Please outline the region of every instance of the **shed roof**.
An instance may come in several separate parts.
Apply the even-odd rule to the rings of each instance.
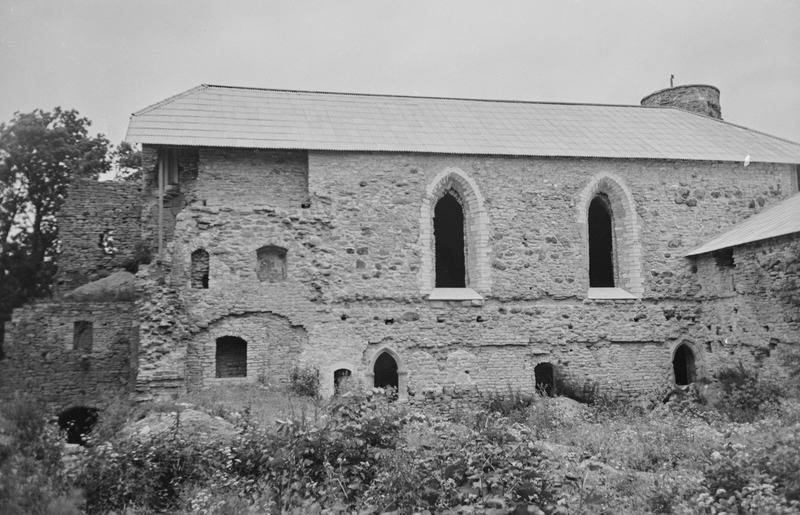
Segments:
[[[126,139],[130,142],[163,145],[355,151],[391,151],[466,154],[743,161],[748,154],[752,162],[800,163],[800,144],[701,115],[669,107],[528,102],[312,92],[202,85],[134,113],[131,117]]]
[[[800,192],[772,207],[743,221],[718,237],[695,249],[686,254],[686,256],[693,256],[779,236],[800,232]]]

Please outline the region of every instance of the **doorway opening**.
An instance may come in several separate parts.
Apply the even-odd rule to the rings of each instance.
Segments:
[[[681,344],[676,351],[673,358],[673,367],[675,382],[678,385],[687,385],[693,383],[696,379],[696,361],[694,352],[685,344]]]
[[[551,397],[554,395],[555,386],[554,375],[554,366],[550,363],[540,363],[534,367],[535,384],[536,390],[542,394]]]

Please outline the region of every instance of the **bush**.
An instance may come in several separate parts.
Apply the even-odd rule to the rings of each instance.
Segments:
[[[723,413],[733,422],[752,422],[760,418],[764,413],[766,409],[771,407],[778,403],[783,394],[782,388],[776,384],[761,380],[756,373],[747,369],[746,370],[741,363],[736,367],[727,368],[719,371],[715,376],[721,385],[723,393],[717,409]]]
[[[290,390],[301,396],[313,397],[317,397],[319,393],[319,373],[318,369],[312,366],[296,366],[291,370],[290,377]]]
[[[44,408],[32,399],[15,399],[4,404],[0,412],[0,419],[6,427],[7,437],[0,440],[0,513],[12,515],[33,513],[80,514],[78,507],[82,500],[80,492],[73,488],[65,473],[62,461],[63,436],[55,426],[47,424]]]

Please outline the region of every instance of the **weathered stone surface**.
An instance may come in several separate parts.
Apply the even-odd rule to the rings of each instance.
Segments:
[[[117,301],[131,301],[135,300],[135,288],[134,284],[135,278],[133,274],[125,271],[117,271],[106,277],[81,286],[72,291],[65,294],[65,298],[73,301],[96,302],[108,301],[112,302]]]
[[[197,437],[222,443],[229,440],[239,433],[238,429],[232,424],[219,417],[212,416],[199,410],[189,408],[179,411],[151,413],[144,418],[126,426],[121,431],[124,436],[135,438],[140,437],[150,437],[176,430],[186,436]]]

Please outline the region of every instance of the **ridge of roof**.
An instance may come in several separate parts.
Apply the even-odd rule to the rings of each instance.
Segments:
[[[265,91],[273,92],[314,94],[327,95],[356,96],[383,98],[391,98],[433,100],[449,100],[488,103],[521,104],[550,105],[592,106],[603,107],[618,107],[652,109],[678,109],[672,106],[645,106],[634,104],[615,104],[593,103],[541,101],[525,100],[491,99],[487,99],[463,97],[432,96],[370,93],[339,92],[331,91],[309,90],[235,86],[203,84],[202,86],[213,88]]]

